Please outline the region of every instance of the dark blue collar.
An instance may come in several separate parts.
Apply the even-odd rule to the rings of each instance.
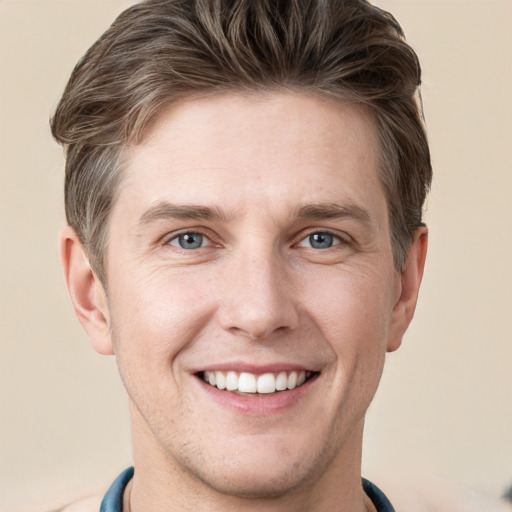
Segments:
[[[376,485],[369,481],[363,478],[362,481],[363,489],[366,494],[370,499],[377,510],[377,512],[395,512],[395,510],[385,495]]]
[[[100,512],[122,512],[123,504],[123,494],[127,485],[132,478],[134,473],[134,467],[129,467],[120,474],[113,483],[105,495],[100,507]]]
[[[128,482],[132,479],[134,472],[134,468],[130,467],[123,471],[116,479],[104,497],[100,508],[100,512],[122,512],[123,494]],[[395,512],[390,502],[381,490],[372,483],[365,479],[361,479],[364,491],[372,501],[378,512]]]

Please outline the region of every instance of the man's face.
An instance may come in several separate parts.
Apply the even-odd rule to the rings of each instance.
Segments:
[[[110,220],[107,260],[110,326],[119,369],[131,400],[135,441],[161,465],[198,478],[212,488],[238,495],[277,495],[300,484],[312,482],[345,457],[357,462],[364,415],[380,380],[385,352],[397,347],[395,308],[401,292],[400,274],[394,269],[385,196],[377,174],[377,135],[372,119],[357,107],[295,93],[249,96],[223,95],[181,103],[163,112],[150,129],[144,142],[127,150],[125,180]]]

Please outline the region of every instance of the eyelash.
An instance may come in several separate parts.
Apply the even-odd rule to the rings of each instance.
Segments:
[[[181,246],[181,243],[179,246],[171,243],[175,240],[179,242],[180,237],[191,236],[199,236],[203,238],[202,243],[205,239],[211,243],[210,238],[205,234],[199,231],[185,231],[173,235],[172,237],[167,239],[164,245],[170,245],[179,249],[187,251],[206,247],[201,244],[199,247],[186,248]]]
[[[350,244],[350,240],[347,240],[348,234],[345,238],[339,234],[334,233],[328,230],[315,230],[301,235],[300,240],[292,245],[320,251],[330,249],[339,245],[346,245]],[[197,249],[203,249],[212,244],[211,238],[206,234],[198,230],[191,230],[174,234],[165,241],[165,245],[169,245],[188,252]],[[332,237],[333,241],[332,245],[325,247],[314,247],[303,245],[315,235],[326,237]],[[180,237],[184,237],[187,236],[197,236],[202,237],[201,246],[196,247],[183,248],[179,242]],[[206,240],[210,244],[203,245]],[[170,243],[177,240],[177,244]],[[321,239],[318,243],[322,243]]]
[[[336,234],[329,231],[313,231],[302,237],[297,245],[301,247],[307,247],[304,245],[309,240],[310,244],[312,242],[311,238],[315,236],[319,237],[318,243],[322,243],[322,238],[328,237],[332,238],[332,245],[325,247],[311,247],[311,245],[307,246],[308,249],[324,250],[332,248],[347,242],[340,236]]]

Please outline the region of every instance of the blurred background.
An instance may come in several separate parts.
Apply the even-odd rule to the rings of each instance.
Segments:
[[[424,66],[423,94],[435,175],[426,215],[430,231],[430,247],[426,273],[415,319],[399,351],[389,355],[382,384],[368,414],[363,467],[365,476],[392,488],[411,475],[440,479],[489,496],[500,497],[512,483],[512,99],[512,0],[380,0],[373,3],[391,11],[399,19]],[[57,233],[64,224],[62,189],[64,161],[62,151],[51,139],[48,122],[75,62],[131,1],[125,0],[0,0],[0,512],[41,512],[106,489],[117,473],[130,464],[130,438],[126,400],[113,359],[95,354],[75,318],[65,290],[57,256]]]

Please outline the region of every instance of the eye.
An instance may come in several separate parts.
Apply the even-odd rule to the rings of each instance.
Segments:
[[[327,232],[316,232],[310,234],[299,243],[299,246],[304,247],[310,247],[316,249],[327,249],[333,246],[337,245],[341,243],[341,239],[337,236]]]
[[[169,240],[168,244],[177,247],[188,250],[197,249],[206,246],[208,242],[208,238],[200,233],[191,232],[187,232],[177,235]]]

